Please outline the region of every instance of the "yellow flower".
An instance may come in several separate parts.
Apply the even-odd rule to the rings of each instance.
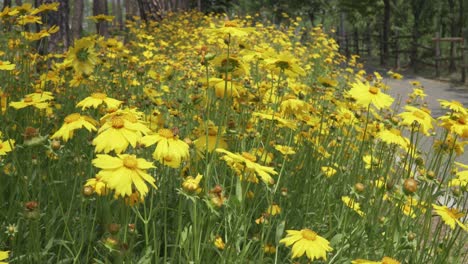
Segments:
[[[296,152],[293,147],[281,145],[275,145],[275,149],[282,153],[284,155],[292,155],[296,153]]]
[[[274,180],[270,175],[277,175],[277,172],[273,169],[275,168],[263,166],[255,162],[256,161],[256,157],[250,153],[244,152],[241,154],[233,153],[221,148],[217,148],[216,152],[222,153],[227,155],[222,157],[230,167],[234,169],[237,174],[243,179],[244,176],[246,179],[255,183],[258,183],[258,178],[254,177],[255,175],[261,178],[262,181],[267,184],[274,184]]]
[[[458,209],[454,208],[449,208],[446,206],[439,206],[435,204],[432,205],[432,206],[434,210],[437,215],[441,216],[445,224],[449,225],[452,230],[455,229],[456,224],[462,228],[463,230],[468,231],[468,226],[460,221],[459,219],[463,217],[465,214],[459,211]]]
[[[390,75],[390,77],[394,79],[400,80],[404,77],[400,74],[396,73],[392,71],[388,71],[388,73],[386,74]]]
[[[194,192],[198,193],[201,192],[201,188],[199,186],[200,182],[203,177],[201,174],[197,174],[197,175],[195,178],[191,176],[186,177],[183,182],[182,185],[183,189],[188,192]]]
[[[95,42],[92,38],[88,37],[87,38],[83,38],[75,41],[74,47],[70,48],[67,56],[65,60],[65,64],[71,65],[77,73],[83,73],[89,76],[93,71],[95,66],[99,61],[98,56],[94,49]]]
[[[34,97],[30,97],[26,96],[26,97],[16,102],[12,102],[8,105],[16,109],[21,109],[29,106],[33,106],[39,109],[46,109],[49,105],[50,104],[42,99],[39,99]]]
[[[269,120],[274,120],[278,122],[280,127],[287,127],[293,130],[294,130],[298,127],[297,126],[296,122],[292,120],[286,119],[280,117],[276,114],[263,113],[259,112],[253,112],[252,116],[262,118],[260,119]]]
[[[96,109],[101,104],[105,103],[108,109],[117,109],[122,103],[122,101],[107,97],[108,96],[104,93],[93,93],[89,96],[84,99],[77,104],[76,107],[82,107],[82,110],[84,110],[91,107]]]
[[[107,21],[108,22],[112,22],[115,17],[103,14],[100,14],[95,16],[90,16],[86,18],[89,19],[96,23],[101,22]]]
[[[352,261],[351,264],[400,264],[402,263],[392,258],[388,257],[383,257],[381,261],[374,261],[362,259],[357,259]]]
[[[94,126],[97,125],[97,121],[87,116],[83,116],[78,113],[73,113],[64,118],[64,122],[61,128],[52,135],[51,138],[54,139],[62,138],[65,142],[72,138],[75,130],[80,129],[84,127],[89,131],[95,131],[98,129]]]
[[[243,89],[243,87],[239,84],[230,80],[225,80],[221,78],[210,78],[209,80],[209,84],[208,84],[210,88],[214,88],[216,97],[220,98],[224,98],[225,96],[229,97],[233,97],[237,98],[240,97],[240,93]]]
[[[8,257],[9,253],[9,251],[0,251],[0,264],[6,264],[9,262],[3,262],[4,259],[5,261]]]
[[[214,243],[215,247],[219,249],[220,250],[224,250],[225,248],[225,244],[221,236],[216,236]]]
[[[25,25],[34,23],[41,24],[42,24],[42,18],[40,16],[28,15],[23,15],[18,18],[17,23],[20,25]]]
[[[465,108],[463,104],[458,101],[454,100],[450,101],[439,99],[437,100],[439,101],[442,108],[448,109],[447,108],[455,112],[460,113],[464,115],[467,115],[468,113],[467,109]]]
[[[272,216],[274,216],[280,214],[281,212],[282,211],[280,206],[274,203],[275,204],[270,205],[267,210],[267,213]]]
[[[352,209],[362,217],[366,214],[360,209],[360,205],[359,203],[354,201],[354,199],[349,197],[350,196],[342,196],[341,199],[345,205]]]
[[[327,166],[322,166],[321,169],[322,173],[324,173],[324,175],[328,178],[329,178],[336,174],[337,170],[335,168]]]
[[[101,178],[95,177],[97,178],[92,178],[87,180],[85,184],[85,186],[89,186],[93,188],[94,192],[101,196],[104,195],[106,195],[108,191],[106,187],[106,183],[101,180]]]
[[[29,97],[33,99],[35,101],[43,102],[46,101],[54,100],[54,97],[52,93],[53,92],[43,91],[39,89],[32,93],[28,94],[24,97]]]
[[[129,196],[133,193],[132,189],[134,188],[144,197],[148,192],[148,186],[144,183],[146,182],[156,189],[155,180],[152,176],[146,173],[146,170],[155,167],[152,163],[140,158],[138,158],[134,155],[124,154],[118,155],[118,157],[114,157],[106,154],[98,154],[96,160],[95,158],[92,162],[94,166],[101,169],[97,174],[96,177],[106,184],[107,188],[114,190],[116,196],[123,196],[121,197]]]
[[[418,124],[419,124],[421,132],[425,134],[426,135],[430,135],[429,132],[433,127],[432,122],[433,122],[433,118],[431,117],[430,113],[427,112],[430,110],[422,110],[412,106],[406,105],[405,108],[406,112],[400,113],[398,116],[402,118],[401,125],[403,125],[412,126],[414,122]]]
[[[264,247],[264,253],[271,254],[275,254],[276,252],[276,247],[274,245],[270,244],[265,244]]]
[[[367,107],[371,104],[378,108],[378,109],[387,108],[392,104],[394,100],[391,96],[381,92],[379,87],[371,86],[368,82],[364,83],[358,80],[352,84],[352,88],[348,92],[351,97],[355,99],[357,104],[362,106]]]
[[[153,153],[153,158],[163,164],[169,166],[173,168],[179,168],[182,161],[189,158],[189,145],[185,142],[179,139],[171,130],[167,129],[160,129],[157,134],[148,135],[140,139],[140,143],[146,146],[150,146],[157,143],[155,150]]]
[[[329,246],[329,241],[324,238],[320,236],[312,230],[306,228],[299,231],[297,230],[287,230],[287,236],[279,241],[281,243],[286,245],[284,246],[292,246],[292,258],[299,258],[305,254],[311,261],[322,258],[322,259],[327,260],[327,252],[334,250]]]
[[[0,59],[0,70],[8,70],[6,71],[14,70],[16,66],[17,65],[13,64],[9,61],[1,61]]]
[[[463,137],[466,130],[468,130],[468,114],[462,114],[461,112],[458,112],[454,113],[449,116],[448,115],[442,116],[437,119],[441,121],[441,126],[447,129],[451,132]]]
[[[5,155],[13,150],[15,142],[15,140],[11,139],[4,141],[0,140],[0,156]]]
[[[413,92],[409,95],[410,98],[414,98],[421,97],[419,98],[424,99],[427,95],[422,88],[415,88],[414,90],[413,88]]]
[[[463,170],[465,171],[460,171],[456,173],[456,178],[455,178],[451,180],[450,179],[449,186],[460,186],[466,188],[468,185],[468,170]]]
[[[402,136],[400,130],[393,128],[389,129],[384,129],[379,132],[378,132],[376,137],[386,144],[394,144],[399,146],[406,150],[407,150],[410,144],[410,142],[408,138]]]
[[[303,76],[306,74],[305,70],[299,65],[299,61],[292,54],[288,52],[282,52],[282,53],[270,58],[266,59],[265,60],[266,67],[271,69],[282,70],[287,76],[294,77],[299,76],[297,75]]]
[[[237,21],[233,20],[231,21],[225,21],[223,27],[207,29],[206,31],[209,33],[213,33],[219,35],[228,35],[238,37],[244,37],[248,35],[250,33],[254,31],[254,29],[253,28],[241,27]]]
[[[134,110],[124,109],[126,110],[121,110],[108,114],[100,119],[105,122],[98,131],[98,135],[92,142],[96,147],[94,152],[101,152],[108,153],[113,150],[119,154],[126,150],[129,144],[133,147],[135,147],[139,139],[150,132],[150,129],[143,124],[140,120],[141,114]]]

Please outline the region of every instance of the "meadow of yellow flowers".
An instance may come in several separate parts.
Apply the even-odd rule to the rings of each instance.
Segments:
[[[467,226],[466,222],[468,165],[454,161],[463,154],[468,134],[468,111],[460,102],[439,100],[446,114],[434,119],[424,103],[425,91],[419,83],[408,83],[409,100],[403,103],[389,95],[385,80],[379,73],[365,72],[355,56],[347,58],[339,54],[337,43],[318,27],[311,28],[298,18],[280,26],[258,22],[255,16],[229,19],[221,15],[206,15],[196,12],[169,14],[162,21],[146,24],[137,18],[127,22],[126,31],[108,38],[93,34],[74,41],[74,45],[62,53],[39,52],[58,29],[55,25],[34,34],[28,26],[43,22],[41,14],[56,11],[57,5],[49,4],[36,8],[26,5],[5,9],[0,14],[0,103],[0,263],[387,263],[467,263]],[[395,72],[390,77],[401,78]]]

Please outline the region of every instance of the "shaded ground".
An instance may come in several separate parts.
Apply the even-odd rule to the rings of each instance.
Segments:
[[[379,72],[385,78],[384,81],[391,88],[389,92],[395,99],[401,99],[402,105],[408,97],[408,94],[412,92],[413,86],[409,83],[412,81],[419,81],[424,88],[427,95],[426,100],[428,107],[431,111],[434,118],[441,116],[447,110],[442,109],[437,99],[454,100],[461,102],[464,106],[468,108],[468,86],[460,83],[456,83],[431,79],[415,75],[409,72],[399,72],[405,77],[401,80],[398,80],[387,78],[388,69],[381,68],[377,67],[367,66],[366,70],[369,74],[375,71]],[[468,153],[465,152],[462,156],[458,157],[457,161],[468,164]],[[432,142],[425,142],[428,146],[432,145]]]

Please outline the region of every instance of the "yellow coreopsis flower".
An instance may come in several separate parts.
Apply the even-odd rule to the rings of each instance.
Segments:
[[[62,138],[65,142],[72,138],[75,130],[80,129],[84,127],[89,131],[95,131],[98,129],[94,126],[97,125],[97,121],[88,116],[83,116],[78,113],[73,113],[64,118],[64,122],[61,128],[52,135],[51,138],[54,139]]]
[[[279,241],[281,243],[286,245],[284,246],[292,246],[292,258],[298,258],[306,254],[307,257],[312,261],[316,259],[322,259],[327,260],[327,253],[333,250],[330,246],[329,241],[324,238],[320,236],[315,232],[311,230],[306,228],[301,230],[287,230],[287,236]]]
[[[352,198],[348,196],[345,196],[341,197],[341,199],[346,206],[352,209],[362,217],[366,214],[360,209],[360,204],[357,202]]]
[[[209,33],[213,33],[219,35],[229,35],[235,37],[244,37],[248,35],[250,33],[254,31],[254,29],[253,28],[241,27],[238,22],[238,21],[233,20],[231,21],[225,21],[223,27],[207,29],[206,31]]]
[[[14,147],[15,141],[16,140],[11,139],[4,141],[0,140],[0,156],[2,155],[6,155],[7,153],[12,151]]]
[[[288,52],[284,52],[274,57],[265,59],[265,63],[267,68],[279,70],[283,70],[286,75],[291,77],[302,76],[306,75],[306,73],[304,69],[299,65],[299,60],[296,59],[293,55]]]
[[[229,97],[233,97],[238,98],[243,89],[243,87],[239,84],[230,80],[225,80],[221,78],[210,78],[208,82],[209,87],[214,89],[216,97],[220,98]]]
[[[364,83],[358,80],[351,85],[352,87],[348,92],[351,97],[355,99],[357,104],[362,106],[367,107],[371,104],[375,106],[375,107],[379,109],[386,108],[390,107],[394,100],[391,96],[381,92],[379,87],[371,86],[368,82]]]
[[[454,100],[451,101],[439,99],[438,100],[440,103],[441,107],[447,109],[447,108],[455,112],[460,113],[467,116],[468,112],[467,110],[461,102]]]
[[[337,170],[335,168],[328,166],[322,166],[321,169],[322,173],[324,173],[324,175],[328,178],[329,178],[336,174]]]
[[[200,174],[196,174],[198,175],[194,178],[193,176],[189,176],[185,178],[182,184],[183,189],[188,192],[194,192],[198,193],[201,192],[201,189],[199,185],[201,180],[203,177],[204,176]]]
[[[77,73],[83,73],[89,76],[93,71],[95,66],[99,61],[98,56],[94,49],[95,42],[93,38],[87,37],[88,38],[83,38],[75,41],[74,47],[70,48],[67,56],[65,60],[65,64],[71,65]]]
[[[275,145],[275,149],[277,150],[284,155],[292,155],[296,153],[295,149],[293,147],[282,145]]]
[[[402,118],[401,125],[403,125],[412,126],[414,122],[415,123],[419,124],[420,128],[420,131],[426,135],[430,135],[429,132],[433,127],[432,123],[433,119],[428,111],[417,108],[412,106],[406,105],[405,108],[405,112],[399,114],[398,116]]]
[[[215,247],[219,249],[220,250],[224,250],[225,248],[225,244],[221,236],[216,236],[214,243]]]
[[[176,168],[180,167],[182,161],[189,158],[189,145],[185,142],[179,139],[171,130],[167,129],[160,129],[157,134],[148,135],[140,139],[140,143],[146,146],[150,146],[157,143],[156,149],[153,153],[153,158],[163,164],[171,167]]]
[[[16,66],[17,65],[13,64],[9,61],[1,61],[0,59],[0,70],[8,70],[6,71],[14,70]]]
[[[2,261],[7,259],[9,255],[9,251],[0,251],[0,264],[8,264],[8,262],[7,262]]]
[[[451,132],[463,137],[466,130],[468,130],[468,114],[463,114],[460,112],[456,112],[458,113],[454,113],[449,116],[449,115],[442,116],[437,119],[441,121],[441,126],[445,128]]]
[[[267,184],[274,184],[274,180],[270,175],[277,175],[277,172],[271,167],[262,166],[256,162],[256,157],[250,153],[244,152],[241,154],[233,153],[221,148],[217,148],[216,151],[217,152],[225,154],[222,158],[230,167],[234,169],[241,178],[245,177],[246,179],[255,183],[258,183],[258,180],[255,175],[259,177],[264,182]]]
[[[393,128],[389,129],[384,129],[379,132],[378,132],[376,137],[386,144],[394,144],[399,146],[406,150],[407,150],[410,144],[410,143],[409,139],[401,135],[401,131],[397,129]]]
[[[115,17],[113,16],[103,14],[100,14],[95,16],[90,16],[86,18],[89,19],[96,23],[101,22],[107,21],[108,22],[112,22]]]
[[[84,110],[91,107],[96,109],[98,106],[104,103],[107,107],[109,109],[117,109],[122,103],[123,102],[109,97],[104,93],[92,93],[92,94],[81,101],[75,106],[78,107],[82,107],[82,110]]]
[[[21,109],[26,107],[31,106],[35,107],[39,109],[46,109],[49,105],[50,104],[46,101],[42,99],[39,99],[34,97],[30,97],[26,96],[26,97],[20,100],[21,101],[12,102],[8,105],[16,109]]]
[[[92,142],[96,147],[94,151],[108,153],[113,150],[117,153],[121,153],[127,149],[128,145],[135,147],[139,139],[144,135],[148,134],[151,130],[140,121],[141,114],[134,110],[124,109],[126,110],[121,110],[108,114],[101,118],[104,123],[98,131],[98,135]]]
[[[351,264],[400,264],[402,263],[392,258],[388,257],[383,257],[381,261],[374,261],[362,259],[357,259],[352,261]]]
[[[93,191],[99,195],[106,195],[107,193],[106,183],[101,180],[101,178],[95,177],[97,178],[92,178],[87,180],[84,186],[87,186],[92,187]]]
[[[94,166],[101,169],[95,177],[106,183],[106,187],[115,191],[115,195],[124,197],[132,195],[134,187],[143,198],[149,191],[148,187],[145,182],[150,184],[153,188],[157,189],[154,178],[150,175],[146,173],[146,169],[156,168],[153,164],[141,158],[138,158],[134,155],[122,154],[115,157],[105,154],[98,154],[96,160],[95,158],[92,162]]]
[[[459,219],[463,217],[465,214],[459,211],[458,209],[454,208],[449,208],[446,206],[441,206],[434,204],[432,206],[436,214],[440,216],[444,222],[444,223],[448,225],[452,230],[455,229],[455,225],[456,225],[460,226],[463,230],[468,231],[468,226],[460,221]]]

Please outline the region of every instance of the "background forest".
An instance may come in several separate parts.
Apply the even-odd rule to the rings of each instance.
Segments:
[[[237,15],[243,16],[257,14],[257,18],[264,21],[272,21],[277,25],[288,26],[289,17],[301,17],[304,25],[322,25],[325,30],[337,39],[341,49],[346,55],[357,54],[371,57],[380,56],[380,64],[398,68],[402,66],[410,66],[414,69],[429,66],[434,67],[437,62],[447,66],[449,72],[454,72],[457,66],[466,64],[463,57],[464,45],[462,40],[442,42],[439,51],[434,50],[434,38],[468,38],[467,0],[364,0],[360,1],[346,0],[261,0],[257,1],[237,0],[81,0],[74,1],[64,0],[36,0],[32,1],[16,0],[3,0],[3,7],[28,3],[38,6],[44,3],[61,2],[59,12],[50,15],[50,22],[60,25],[60,32],[54,36],[53,44],[62,43],[65,49],[72,44],[73,40],[97,31],[102,35],[115,34],[124,27],[124,21],[138,15],[146,21],[163,19],[169,12],[195,9],[205,13],[225,13],[231,17]],[[97,25],[86,18],[102,14],[114,16],[115,19],[98,18]],[[37,26],[32,30],[40,30]]]

